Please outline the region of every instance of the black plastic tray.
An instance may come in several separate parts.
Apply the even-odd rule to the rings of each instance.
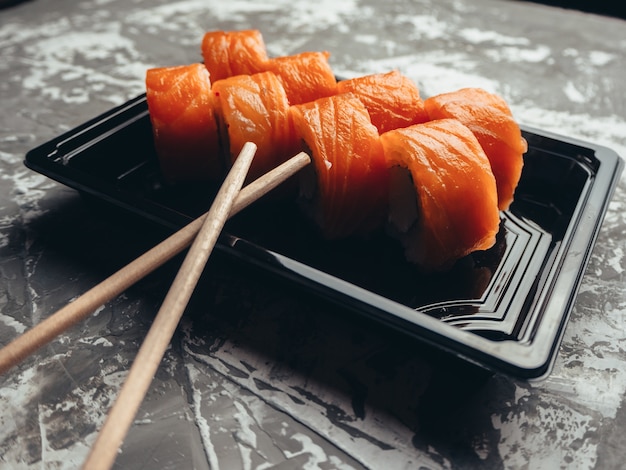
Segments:
[[[292,202],[260,202],[230,220],[218,244],[218,249],[243,261],[297,283],[315,293],[480,366],[523,378],[536,378],[549,373],[589,257],[609,201],[624,164],[617,154],[607,148],[526,128],[523,132],[529,145],[522,176],[512,207],[501,214],[502,222],[496,245],[492,249],[465,258],[449,273],[424,276],[404,260],[399,246],[388,237],[328,243],[320,240]],[[160,179],[145,96],[140,96],[28,152],[24,163],[30,168],[71,187],[114,204],[176,230],[209,208],[213,192],[204,185],[167,185]]]

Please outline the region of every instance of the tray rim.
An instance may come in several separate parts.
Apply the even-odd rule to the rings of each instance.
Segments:
[[[560,247],[559,264],[552,266],[549,278],[550,295],[544,293],[541,305],[543,311],[533,328],[532,341],[491,340],[473,332],[464,330],[412,308],[278,253],[255,245],[233,235],[222,234],[216,248],[240,259],[245,259],[246,250],[257,249],[263,252],[264,261],[248,258],[244,260],[268,270],[281,277],[297,282],[326,299],[401,331],[470,363],[494,372],[500,372],[522,379],[541,379],[550,373],[590,257],[602,224],[603,219],[624,167],[624,162],[618,154],[607,147],[521,124],[522,131],[541,137],[591,150],[599,162],[585,201],[578,200],[578,205],[585,203],[577,217],[593,223],[577,224],[574,231],[571,220],[567,230],[571,232],[566,245]],[[179,223],[172,223],[141,209],[145,206],[141,199],[130,193],[125,193],[124,201],[112,194],[109,186],[91,175],[52,161],[48,156],[59,144],[96,128],[106,120],[122,114],[145,101],[145,94],[141,94],[28,151],[23,162],[26,167],[69,187],[86,193],[174,230],[190,221],[181,219]],[[573,273],[570,280],[558,274],[564,270]],[[582,240],[586,250],[571,250],[572,245],[579,246]],[[610,183],[600,188],[596,183],[599,178]],[[601,201],[598,206],[585,204],[591,199]],[[559,295],[564,289],[567,295]]]

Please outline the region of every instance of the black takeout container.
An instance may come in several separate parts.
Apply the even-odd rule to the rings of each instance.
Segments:
[[[384,233],[366,240],[358,239],[336,242],[322,241],[292,201],[259,201],[230,220],[216,248],[230,256],[299,285],[316,294],[481,367],[521,378],[539,378],[549,373],[606,209],[624,164],[618,155],[607,148],[533,129],[522,128],[529,147],[513,205],[501,215],[501,226],[496,245],[488,251],[476,253],[460,261],[450,272],[425,275],[406,262],[398,245]],[[165,185],[159,172],[146,101],[143,94],[28,152],[24,165],[63,184],[176,230],[208,209],[216,189],[203,184]]]

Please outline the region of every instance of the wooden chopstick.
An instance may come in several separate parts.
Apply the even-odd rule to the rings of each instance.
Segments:
[[[138,353],[127,378],[84,464],[85,469],[108,469],[113,465],[118,449],[131,425],[156,372],[169,343],[229,214],[233,203],[244,181],[256,150],[256,145],[249,142],[244,145],[218,193],[169,290]]]
[[[200,229],[208,213],[205,213],[127,265],[12,341],[0,350],[0,375],[13,367],[66,330],[86,317],[99,307],[123,292],[135,283],[159,267],[189,246]],[[290,159],[246,186],[239,193],[231,209],[231,217],[276,187],[309,163],[311,158],[305,153],[301,152]]]

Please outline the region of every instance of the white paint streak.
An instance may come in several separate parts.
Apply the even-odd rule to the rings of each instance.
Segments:
[[[591,51],[589,58],[591,65],[597,67],[602,67],[609,64],[618,58],[613,54],[607,53],[603,51]]]
[[[0,313],[0,322],[6,326],[15,330],[17,334],[22,334],[27,330],[27,326],[21,322],[18,321],[14,318],[4,314]],[[1,242],[1,237],[0,240]]]
[[[498,447],[500,455],[506,458],[507,468],[530,468],[540,470],[550,470],[563,467],[563,462],[568,462],[567,468],[592,468],[596,459],[595,452],[595,443],[591,440],[585,438],[586,433],[597,430],[591,422],[589,417],[574,407],[563,406],[560,401],[545,394],[541,401],[542,405],[533,409],[537,416],[528,416],[523,412],[516,413],[512,412],[505,416],[492,415],[492,423],[495,429],[501,431],[501,438]],[[581,447],[565,446],[564,442],[578,442]],[[547,441],[546,434],[553,436]]]
[[[39,432],[41,443],[41,456],[40,458],[42,462],[48,461],[47,456],[47,452],[49,445],[46,434],[46,427],[44,423],[44,413],[42,405],[38,403],[38,418]]]
[[[24,89],[38,92],[50,100],[61,100],[70,104],[83,104],[89,102],[93,93],[101,91],[105,85],[118,88],[132,95],[140,93],[144,88],[143,81],[147,64],[142,64],[133,42],[120,34],[121,24],[116,22],[103,23],[89,32],[71,30],[71,25],[59,20],[56,26],[64,32],[58,35],[37,35],[30,40],[24,48],[25,56],[22,60],[30,64],[29,71],[22,79]],[[109,98],[112,103],[120,101],[120,97],[112,94]]]
[[[306,454],[308,458],[302,469],[305,470],[315,470],[320,468],[320,465],[328,461],[327,455],[321,447],[313,442],[309,436],[299,433],[297,433],[290,437],[302,445],[300,452],[284,452],[288,458],[292,458],[297,455]]]
[[[33,397],[36,393],[37,375],[35,368],[29,368],[16,375],[12,375],[12,380],[6,380],[0,390],[0,403],[12,405],[10,406],[3,406],[3,411],[0,415],[0,442],[4,442],[15,433],[17,438],[16,448],[21,443],[26,444],[25,436],[21,436],[19,431],[26,408]]]
[[[609,147],[622,156],[626,156],[626,118],[619,116],[593,117],[586,114],[575,114],[545,109],[521,102],[523,103],[510,103],[514,114],[518,120],[524,124],[544,130]]]
[[[615,332],[620,330],[626,322],[626,306],[623,302],[621,305],[606,305],[607,312],[603,315],[586,315],[584,324],[579,325],[573,320],[570,328],[566,329],[563,340],[564,344],[568,344],[574,352],[556,362],[551,375],[543,382],[536,386],[541,390],[567,397],[572,401],[583,405],[588,409],[606,418],[614,418],[620,406],[626,386],[626,370],[622,367],[623,360],[622,353],[626,345],[626,339],[615,339]]]
[[[528,46],[530,43],[530,39],[523,37],[517,37],[507,36],[494,31],[485,30],[474,28],[467,28],[460,31],[459,35],[468,41],[474,44],[491,43],[501,46],[510,46],[514,45],[523,46]]]
[[[235,432],[235,438],[241,453],[242,458],[245,464],[245,468],[252,468],[250,457],[251,449],[257,449],[257,439],[256,434],[253,429],[255,422],[252,416],[241,402],[235,400],[233,403],[237,411],[234,415],[239,427]]]
[[[277,24],[286,25],[290,28],[300,29],[304,32],[308,32],[331,27],[339,28],[340,31],[347,32],[346,27],[346,19],[360,16],[361,15],[368,15],[367,8],[358,4],[355,0],[338,1],[334,0],[317,0],[313,2],[294,2],[290,0],[279,0],[272,3],[276,8],[289,11],[289,15],[277,15]]]
[[[138,9],[131,13],[128,17],[130,24],[141,25],[145,26],[152,25],[162,27],[169,22],[166,20],[171,20],[181,15],[197,14],[209,10],[213,10],[217,15],[224,8],[211,8],[211,2],[200,0],[190,0],[184,1],[173,2],[147,9]],[[238,2],[225,2],[219,7],[228,5],[232,8]],[[261,10],[251,9],[250,11],[263,11]]]
[[[622,274],[624,272],[624,268],[622,266],[622,261],[625,256],[624,250],[618,246],[612,252],[613,256],[609,257],[606,264],[611,268],[618,274]]]
[[[32,220],[37,218],[44,212],[39,206],[39,202],[46,194],[46,189],[52,188],[55,183],[48,178],[42,175],[27,169],[21,168],[11,174],[0,174],[0,179],[10,181],[14,188],[11,194],[13,201],[20,206],[22,220],[27,223]]]
[[[549,47],[541,45],[537,45],[533,48],[513,47],[501,47],[490,49],[485,52],[487,56],[495,62],[504,62],[517,63],[521,62],[538,63],[549,59],[552,53],[551,49]]]
[[[563,91],[570,101],[577,103],[583,103],[587,101],[588,97],[584,95],[581,91],[577,89],[575,84],[568,80],[563,88]]]
[[[101,345],[105,347],[112,347],[113,345],[113,343],[105,338],[103,337],[99,337],[101,338],[97,338],[92,344],[95,346]]]
[[[192,363],[186,362],[185,366],[189,377],[189,382],[192,387],[192,408],[194,415],[194,421],[198,427],[202,441],[204,450],[211,470],[219,470],[219,459],[211,438],[211,427],[207,419],[203,416],[202,409],[202,393],[194,385],[200,373]]]
[[[106,376],[106,382],[115,385],[111,387],[91,387],[87,385],[83,388],[75,387],[67,396],[64,401],[56,404],[42,404],[37,395],[44,385],[45,378],[40,373],[40,368],[59,359],[53,356],[45,359],[41,363],[23,370],[20,374],[11,376],[11,380],[6,380],[0,390],[0,401],[3,405],[0,414],[0,442],[5,443],[12,439],[16,439],[11,448],[5,447],[4,462],[20,463],[24,465],[10,468],[44,468],[54,468],[60,470],[68,470],[80,467],[96,435],[94,433],[65,447],[58,449],[53,448],[47,437],[53,424],[49,423],[53,413],[60,410],[72,412],[80,404],[82,408],[92,410],[90,418],[98,430],[103,423],[107,410],[122,382],[123,377]],[[22,451],[33,446],[29,443],[32,436],[23,434],[24,420],[28,418],[28,411],[34,403],[36,407],[36,416],[41,442],[41,462],[26,466],[24,463]]]
[[[397,23],[407,22],[413,25],[414,29],[414,37],[411,39],[432,40],[446,36],[448,33],[450,25],[446,22],[442,21],[431,15],[399,15],[395,18]]]
[[[313,429],[355,459],[366,465],[378,462],[383,458],[390,468],[405,468],[410,465],[421,464],[437,468],[437,464],[427,455],[415,455],[411,443],[412,433],[407,430],[404,425],[392,416],[379,410],[368,409],[364,419],[351,422],[350,425],[372,437],[388,444],[390,448],[381,456],[379,447],[369,444],[363,439],[355,438],[329,420],[326,406],[344,410],[348,417],[351,413],[350,398],[329,389],[322,383],[308,382],[306,388],[308,393],[318,398],[317,400],[300,404],[290,399],[294,389],[301,387],[305,379],[294,371],[290,371],[282,380],[269,377],[272,373],[264,362],[269,359],[259,356],[258,350],[249,350],[242,345],[225,342],[216,353],[215,357],[195,352],[183,343],[186,352],[195,359],[234,381],[238,387],[242,387],[254,394],[258,393],[255,378],[267,383],[272,383],[273,389],[263,391],[263,400]],[[235,367],[242,362],[255,366],[255,372],[244,378],[233,376],[227,364]],[[232,396],[236,396],[236,388]]]
[[[5,163],[12,165],[19,164],[23,158],[23,156],[18,155],[6,152],[0,150],[0,160]],[[3,139],[6,141],[9,139]]]
[[[514,404],[518,405],[522,399],[530,396],[531,394],[529,389],[520,386],[516,384],[515,389]]]
[[[372,34],[368,35],[364,34],[359,34],[361,35],[355,35],[354,37],[354,41],[369,45],[374,45],[378,43],[379,39],[376,35]]]
[[[331,468],[338,470],[355,470],[354,467],[341,461],[338,457],[331,455],[328,459]]]

